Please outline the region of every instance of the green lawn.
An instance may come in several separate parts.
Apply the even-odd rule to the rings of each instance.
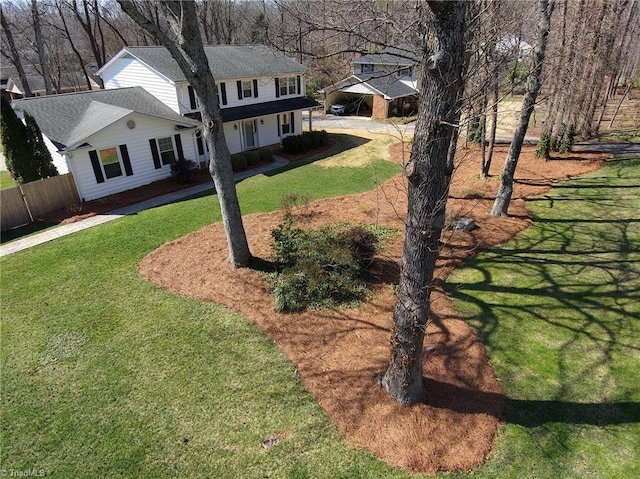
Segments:
[[[505,426],[501,430],[489,461],[480,471],[479,477],[542,478],[640,478],[640,235],[640,196],[636,193],[640,174],[640,159],[613,162],[605,168],[586,176],[558,185],[548,195],[528,203],[535,217],[535,225],[513,241],[478,256],[449,278],[448,286],[455,299],[455,306],[468,319],[485,343],[493,368],[504,387],[509,403]]]
[[[340,438],[336,428],[300,384],[294,368],[277,348],[245,318],[218,306],[180,298],[150,284],[137,274],[137,264],[145,255],[163,243],[220,219],[216,197],[204,196],[148,210],[1,259],[2,287],[1,357],[2,361],[2,471],[43,470],[47,477],[225,477],[369,477],[396,473],[371,455],[355,450]],[[372,156],[368,164],[357,168],[342,167],[324,168],[321,162],[295,165],[284,172],[251,178],[237,185],[243,213],[277,208],[281,196],[288,192],[310,192],[314,198],[370,190],[374,185],[373,177],[383,180],[399,172],[400,166]],[[265,450],[260,444],[274,434],[279,443]],[[373,141],[350,151],[371,148]]]
[[[245,318],[218,306],[177,297],[141,279],[136,268],[140,260],[159,245],[220,219],[216,197],[204,196],[148,210],[0,259],[2,278],[1,364],[2,384],[2,469],[8,471],[42,470],[46,477],[401,478],[417,477],[386,465],[370,454],[351,448],[299,382],[294,368],[273,344]],[[638,292],[638,198],[630,188],[640,177],[639,162],[622,162],[558,189],[549,198],[535,202],[537,224],[518,240],[482,256],[451,280],[458,304],[479,330],[510,400],[509,413],[489,462],[469,477],[634,477],[638,475]],[[309,192],[316,198],[372,189],[374,176],[382,180],[400,171],[398,166],[373,157],[367,166],[323,168],[322,162],[306,164],[272,176],[257,176],[238,184],[243,213],[276,209],[284,192]],[[352,149],[353,155],[375,152],[373,142]],[[277,444],[264,449],[263,440],[276,437]]]
[[[8,171],[0,171],[0,190],[12,188],[16,186],[17,186],[17,184],[13,179]]]

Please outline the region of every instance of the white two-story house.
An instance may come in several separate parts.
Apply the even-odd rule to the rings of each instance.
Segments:
[[[99,70],[106,89],[17,100],[12,104],[20,116],[27,112],[37,120],[59,174],[72,173],[80,199],[87,201],[126,191],[171,176],[171,163],[182,158],[205,164],[209,158],[201,137],[202,127],[196,96],[175,61],[164,47],[125,47]],[[279,144],[282,137],[302,133],[302,111],[318,106],[317,102],[305,96],[304,67],[281,53],[261,45],[224,45],[204,47],[217,85],[225,135],[231,153]]]
[[[284,136],[302,133],[302,111],[318,106],[317,102],[306,96],[304,79],[305,67],[280,52],[263,45],[219,45],[204,47],[217,86],[226,139],[231,153],[277,144]],[[178,65],[165,48],[153,46],[149,47],[125,47],[105,64],[97,73],[103,78],[105,89],[140,86],[179,114],[195,119],[200,120],[198,101],[192,89]],[[206,159],[206,151],[199,137],[197,143],[201,162]]]
[[[418,93],[416,67],[418,60],[412,48],[407,45],[401,45],[394,47],[388,47],[378,52],[366,54],[352,60],[352,74],[343,80],[324,89],[326,112],[339,114],[346,113],[370,113],[373,118],[382,119],[392,116],[403,116],[413,113]]]

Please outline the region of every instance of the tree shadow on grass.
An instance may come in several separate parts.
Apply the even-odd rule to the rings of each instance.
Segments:
[[[510,424],[517,424],[531,429],[548,423],[558,423],[601,426],[640,422],[640,403],[630,402],[581,403],[551,400],[532,400],[510,399],[498,394],[464,388],[428,378],[424,378],[427,395],[424,403],[432,407],[452,410],[459,413],[468,414],[488,414],[498,418]],[[503,407],[506,398],[506,413]]]
[[[633,198],[624,190],[634,188],[635,176],[630,170],[623,175],[617,167],[626,167],[621,163],[613,168],[602,170],[595,181],[590,177],[576,179],[554,188],[550,194],[538,199],[539,204],[532,229],[509,243],[467,261],[463,269],[450,278],[445,288],[457,308],[473,327],[492,356],[501,358],[499,377],[508,390],[517,391],[519,397],[543,395],[549,399],[508,399],[506,422],[532,428],[548,423],[583,424],[597,426],[640,422],[640,403],[620,401],[612,398],[630,398],[633,380],[626,373],[640,349],[634,331],[640,319],[640,263],[637,227],[640,217],[633,206]],[[428,399],[438,406],[466,408],[469,412],[493,414],[493,397],[474,391],[450,390],[456,386],[433,384],[431,389],[444,389]],[[459,398],[450,406],[443,400],[453,395]],[[584,403],[564,400],[584,396]]]

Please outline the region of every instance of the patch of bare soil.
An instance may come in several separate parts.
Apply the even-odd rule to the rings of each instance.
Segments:
[[[506,404],[502,388],[492,371],[481,342],[458,316],[441,287],[434,292],[424,356],[424,376],[429,392],[425,403],[406,408],[393,401],[377,384],[375,375],[384,372],[388,363],[390,331],[395,300],[391,284],[397,281],[403,238],[396,239],[377,259],[374,268],[374,298],[356,309],[315,310],[299,314],[275,314],[267,284],[254,269],[233,270],[229,267],[223,226],[217,223],[166,244],[144,258],[139,267],[140,273],[151,281],[180,295],[225,305],[254,321],[294,363],[304,386],[338,426],[345,438],[356,447],[370,451],[391,465],[418,472],[466,470],[479,466],[489,452]],[[569,154],[547,162],[534,158],[533,148],[525,148],[520,158],[509,218],[491,218],[489,212],[499,183],[495,176],[487,180],[478,179],[479,155],[476,149],[460,151],[447,211],[474,218],[478,228],[468,232],[445,230],[437,275],[440,282],[466,258],[487,247],[506,241],[532,224],[525,204],[526,197],[543,193],[558,179],[598,169],[604,159],[603,155]],[[396,176],[373,192],[318,201],[311,205],[311,215],[302,220],[308,228],[343,221],[385,224],[402,230],[406,206],[406,188],[403,176]],[[281,221],[281,212],[244,216],[244,223],[253,256],[267,260],[270,255],[270,231]],[[506,154],[506,147],[498,147],[491,175],[498,175]],[[401,162],[402,145],[390,147],[390,159]]]

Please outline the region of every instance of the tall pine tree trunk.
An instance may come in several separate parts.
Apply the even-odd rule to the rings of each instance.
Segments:
[[[408,209],[398,297],[393,316],[393,326],[391,340],[391,360],[381,382],[387,393],[406,406],[420,401],[425,397],[422,370],[423,343],[430,306],[430,295],[435,265],[438,255],[440,235],[445,221],[445,208],[452,170],[448,163],[454,127],[459,118],[460,94],[463,87],[462,77],[464,61],[463,39],[465,20],[465,2],[461,0],[454,2],[427,2],[433,17],[433,46],[424,44],[421,78],[419,113],[411,156],[405,172],[408,179]]]
[[[229,253],[229,260],[233,267],[247,267],[251,258],[236,191],[229,152],[223,130],[223,124],[216,92],[217,88],[205,54],[200,34],[194,1],[132,2],[119,0],[122,9],[139,25],[157,38],[168,50],[176,61],[198,97],[201,109],[204,136],[210,149],[210,171],[219,200]],[[159,6],[163,11],[176,39],[172,39],[159,27],[153,16],[147,17],[138,5],[147,5],[147,12],[153,12],[153,7]]]
[[[491,212],[491,216],[506,216],[513,190],[513,183],[515,171],[528,126],[542,82],[542,73],[547,40],[550,28],[550,21],[553,7],[548,0],[538,0],[538,4],[540,17],[537,29],[537,40],[534,55],[534,64],[531,72],[528,77],[525,94],[518,123],[516,127],[509,151],[506,158],[502,173],[500,186]]]

